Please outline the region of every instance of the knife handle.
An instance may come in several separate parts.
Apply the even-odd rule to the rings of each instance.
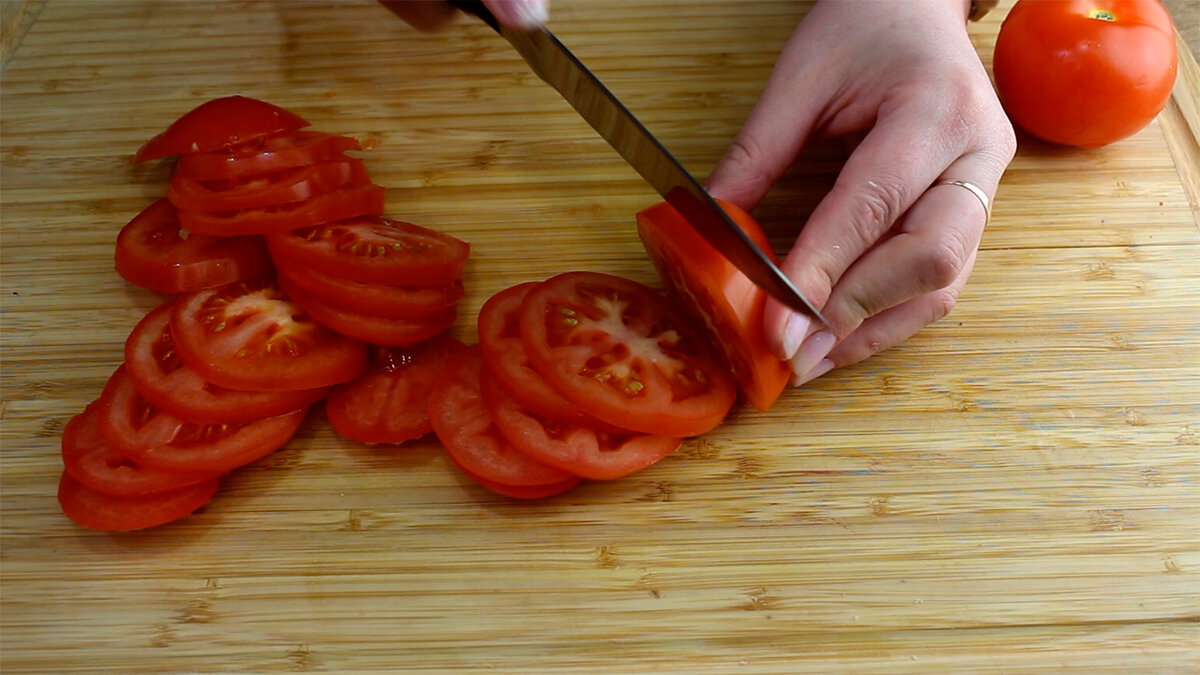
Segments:
[[[494,15],[484,4],[481,0],[449,0],[450,4],[460,10],[468,14],[473,15],[480,19],[494,30],[500,32],[500,26],[498,21]]]

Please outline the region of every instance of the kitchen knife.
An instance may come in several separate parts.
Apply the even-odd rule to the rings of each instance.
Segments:
[[[453,0],[451,4],[481,19],[508,41],[538,76],[558,91],[599,134],[670,204],[712,245],[759,287],[787,306],[827,324],[823,316],[796,288],[774,263],[724,212],[703,187],[599,80],[546,27],[521,32],[501,24],[479,0]]]

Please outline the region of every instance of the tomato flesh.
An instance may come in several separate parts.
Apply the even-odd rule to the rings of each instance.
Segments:
[[[171,334],[170,324],[173,302],[167,302],[147,314],[130,333],[125,345],[125,362],[127,374],[140,395],[157,409],[186,421],[201,424],[221,424],[246,422],[287,413],[306,408],[322,399],[328,389],[324,387],[291,391],[267,392],[233,390],[209,383],[184,364],[177,353]]]
[[[530,290],[522,304],[520,324],[527,355],[537,372],[566,399],[602,421],[632,431],[674,437],[700,435],[720,424],[737,397],[737,386],[726,365],[716,358],[706,340],[667,299],[649,287],[625,278],[593,272],[571,272],[552,277]]]
[[[1046,141],[1085,148],[1100,147],[1129,136],[1146,126],[1164,107],[1173,89],[1178,67],[1174,27],[1169,14],[1159,2],[1139,0],[1020,0],[1011,8],[1001,28],[993,52],[993,67],[998,95],[1012,121],[1027,132]]]
[[[147,141],[135,155],[134,162],[141,162],[173,155],[200,152],[210,152],[277,133],[303,128],[309,125],[307,121],[286,109],[260,100],[242,96],[228,96],[207,101],[181,116],[164,131]]]
[[[412,348],[375,347],[370,367],[359,379],[331,389],[325,405],[326,414],[333,428],[346,437],[368,443],[385,443],[396,444],[419,438],[431,432],[433,428],[429,420],[429,395],[442,370],[466,350],[466,345],[454,338],[445,336]]]
[[[65,470],[61,477],[57,496],[64,515],[77,524],[92,529],[106,531],[131,531],[160,525],[180,519],[192,513],[209,502],[219,486],[219,479],[214,479],[170,491],[136,496],[118,496],[106,494],[85,486]]]
[[[392,319],[419,319],[432,317],[456,304],[464,294],[464,288],[460,280],[451,284],[427,286],[403,286],[357,282],[325,274],[283,259],[276,269],[281,281],[297,294],[327,304],[335,305],[348,312]]]
[[[708,242],[669,203],[663,202],[637,213],[639,236],[660,277],[672,294],[708,333],[711,341],[720,349],[746,399],[758,410],[767,411],[786,388],[790,378],[788,364],[774,356],[770,350],[763,327],[763,316],[767,295]],[[732,204],[721,201],[722,208],[762,250],[774,259],[769,240],[761,228],[749,214]]]
[[[255,235],[279,233],[299,228],[306,228],[358,216],[382,213],[385,205],[385,190],[380,186],[371,184],[355,186],[349,186],[321,194],[307,200],[294,203],[225,212],[212,212],[183,210],[179,214],[181,224],[191,232],[220,236]]]
[[[361,216],[312,227],[296,228],[267,237],[268,245],[273,257],[294,262],[328,275],[360,282],[395,285],[418,285],[423,286],[453,284],[458,280],[469,254],[469,244],[452,236],[416,225],[377,216]]]
[[[466,350],[456,363],[444,370],[431,391],[429,401],[429,418],[435,432],[454,462],[470,474],[498,484],[517,486],[542,486],[570,481],[575,475],[542,463],[515,449],[492,422],[480,392],[480,375],[485,365],[476,346]]]
[[[178,172],[173,175],[168,190],[168,199],[179,209],[210,212],[226,212],[244,209],[255,209],[302,202],[343,187],[365,185],[369,183],[369,175],[362,160],[343,157],[278,172],[248,177],[205,182],[194,180]]]
[[[206,381],[227,388],[248,391],[289,391],[319,388],[356,379],[366,366],[367,352],[365,343],[341,335],[318,323],[291,301],[275,286],[238,283],[181,296],[174,306],[171,319],[171,334],[180,360]]]
[[[214,287],[237,281],[265,279],[270,277],[272,266],[265,244],[260,238],[239,237],[219,238],[196,234],[185,237],[175,207],[166,199],[158,199],[132,219],[118,234],[115,253],[115,269],[124,279],[138,286],[162,293],[176,294]]]
[[[217,478],[222,474],[211,472],[187,472],[167,471],[143,466],[131,461],[111,447],[100,433],[98,403],[92,403],[68,422],[63,433],[61,447],[65,471],[88,488],[105,494],[117,496],[137,496],[171,491]]]
[[[174,172],[196,181],[208,181],[234,179],[273,173],[336,158],[342,155],[345,151],[362,149],[359,142],[354,138],[316,131],[295,131],[268,136],[209,153],[189,153],[180,156]]]

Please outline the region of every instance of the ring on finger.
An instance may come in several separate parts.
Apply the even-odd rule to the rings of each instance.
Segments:
[[[939,180],[934,186],[947,185],[957,186],[965,189],[972,193],[980,202],[985,211],[985,227],[990,220],[991,206],[991,202],[988,196],[981,188],[974,184],[967,181],[954,179]]]

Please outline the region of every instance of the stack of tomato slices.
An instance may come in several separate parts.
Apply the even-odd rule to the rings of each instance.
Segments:
[[[492,491],[518,498],[539,498],[569,490],[583,479],[608,480],[623,477],[657,463],[676,449],[684,437],[705,433],[719,424],[733,404],[738,390],[726,366],[709,347],[707,340],[656,291],[634,281],[602,273],[573,271],[543,281],[518,284],[492,296],[481,309],[478,321],[479,344],[440,375],[429,397],[429,417],[434,430],[454,462],[473,479]]]

